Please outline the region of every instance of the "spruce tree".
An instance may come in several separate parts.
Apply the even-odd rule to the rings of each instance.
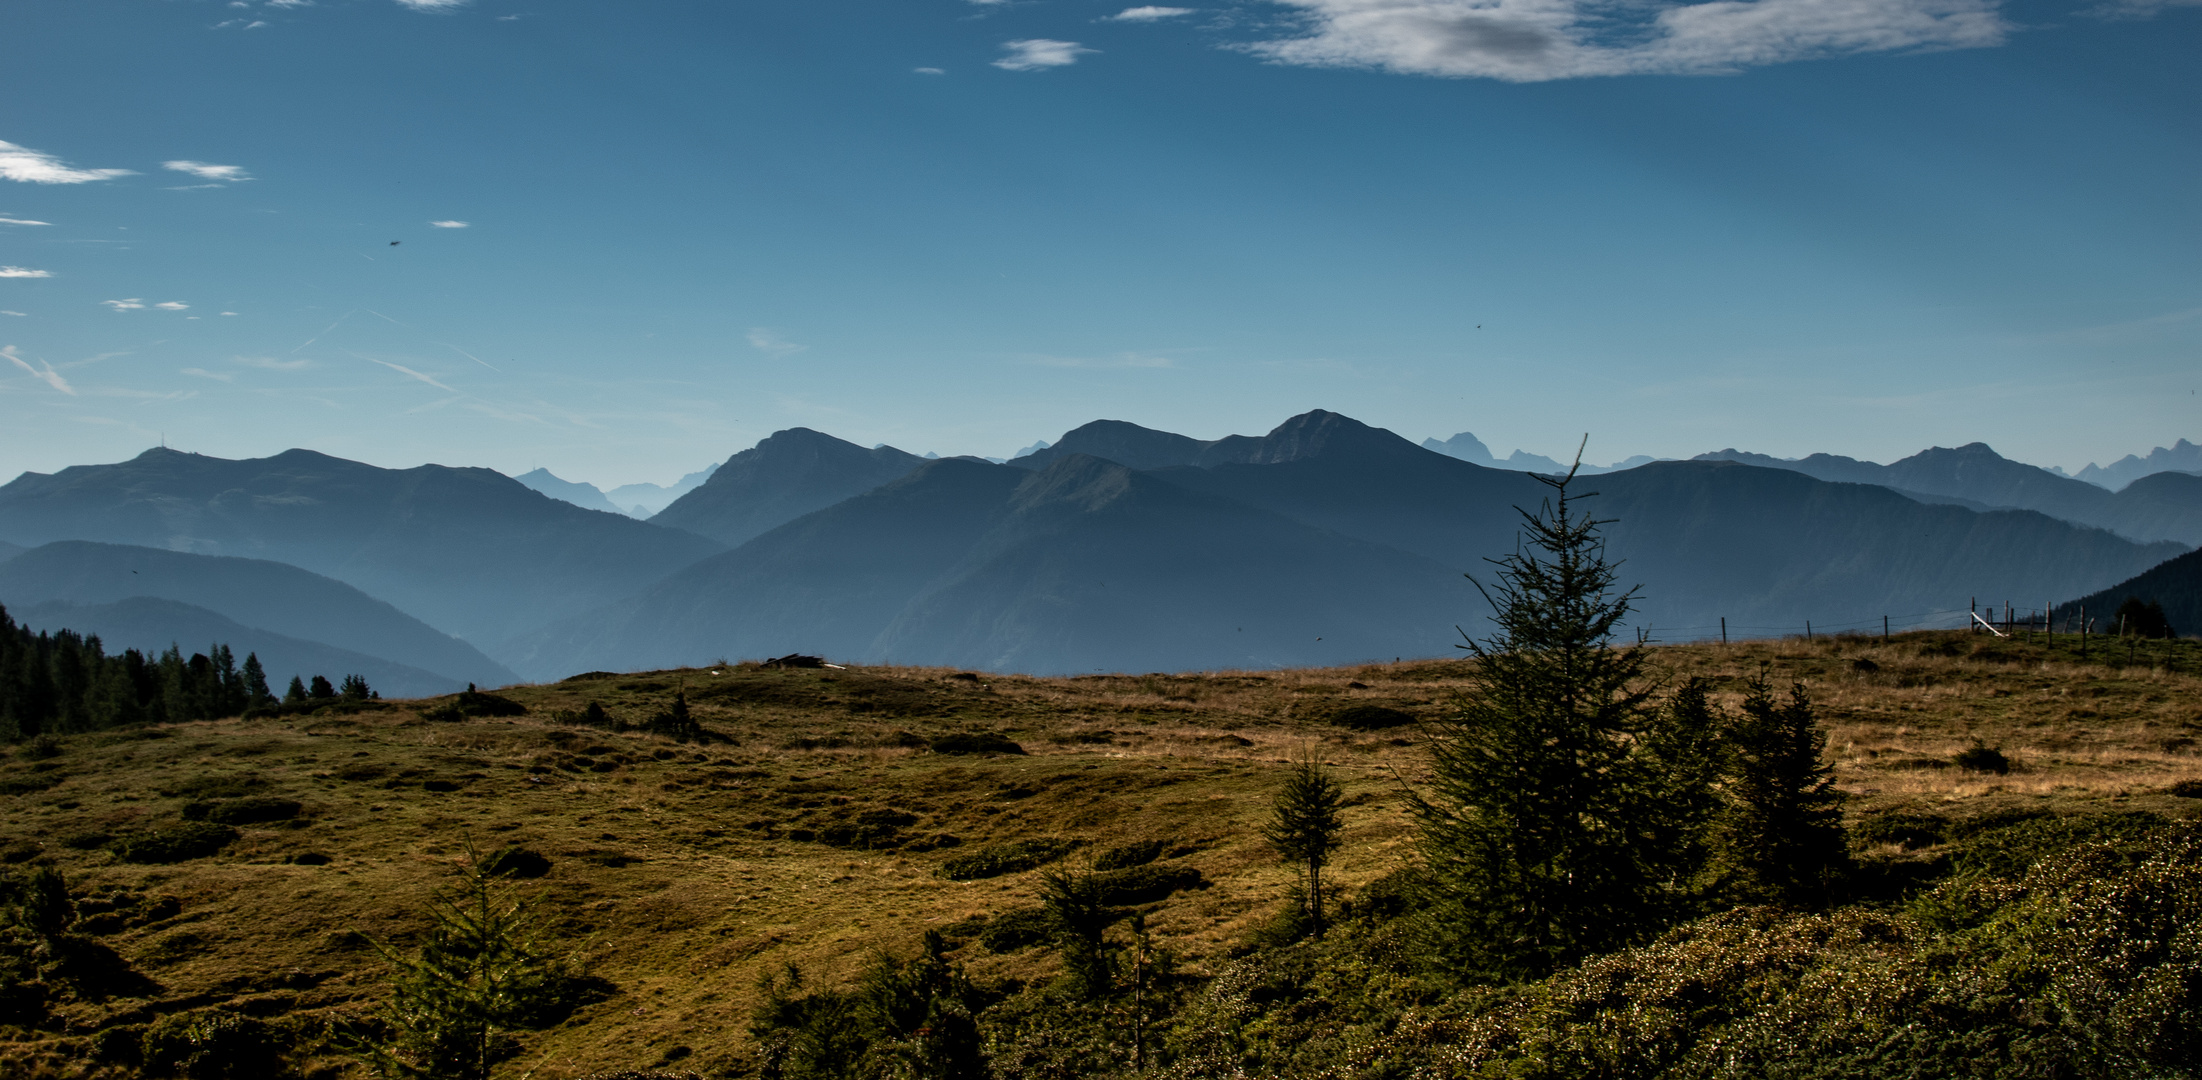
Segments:
[[[248,708],[264,707],[275,702],[267,681],[264,668],[255,653],[248,653],[242,668],[243,686]]]
[[[1600,521],[1581,512],[1566,477],[1537,477],[1555,492],[1537,513],[1522,510],[1526,543],[1501,560],[1493,584],[1476,583],[1493,606],[1494,634],[1465,644],[1476,663],[1451,719],[1432,724],[1432,780],[1415,798],[1422,852],[1452,953],[1474,976],[1532,978],[1582,957],[1640,940],[1658,925],[1664,857],[1645,848],[1648,815],[1660,812],[1652,771],[1635,749],[1658,719],[1641,684],[1647,658],[1640,648],[1613,648],[1610,639],[1629,609],[1635,590],[1617,591],[1616,566],[1605,558]]]
[[[305,684],[299,676],[294,675],[287,688],[283,698],[284,704],[293,704],[302,703],[308,700],[308,692]]]
[[[1763,669],[1748,685],[1741,715],[1730,724],[1726,737],[1730,747],[1725,806],[1717,833],[1730,893],[1740,900],[1815,906],[1826,901],[1833,883],[1848,865],[1847,841],[1842,818],[1842,793],[1834,786],[1833,767],[1822,759],[1826,736],[1819,726],[1804,686],[1792,683],[1787,702],[1777,700]]]
[[[1313,935],[1319,939],[1323,934],[1324,918],[1322,872],[1331,852],[1340,845],[1343,826],[1341,814],[1342,788],[1329,777],[1312,751],[1296,762],[1275,798],[1272,817],[1261,833],[1282,859],[1306,874],[1308,909]]]

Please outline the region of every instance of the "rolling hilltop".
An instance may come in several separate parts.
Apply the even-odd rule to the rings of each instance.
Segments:
[[[234,720],[69,736],[43,751],[17,746],[0,763],[0,856],[15,870],[57,867],[77,896],[81,956],[110,958],[55,982],[42,1020],[17,1012],[0,1064],[8,1076],[132,1074],[115,1055],[208,1015],[246,1016],[314,1076],[345,1076],[332,1035],[387,996],[386,969],[367,939],[418,945],[432,889],[451,884],[468,853],[520,848],[545,860],[523,891],[540,897],[552,944],[586,962],[591,991],[496,1074],[563,1079],[622,1069],[754,1073],[762,1046],[748,1034],[762,976],[799,964],[810,990],[851,986],[881,951],[908,958],[932,930],[974,984],[1000,996],[1043,987],[1062,970],[1055,950],[1016,929],[1037,904],[1044,866],[950,875],[951,861],[987,851],[1128,851],[1147,860],[1133,904],[1184,978],[1175,1006],[1194,1032],[1208,1008],[1244,1008],[1281,1041],[1244,1043],[1259,1070],[1314,1073],[1346,1054],[1396,1053],[1426,1063],[1483,1051],[1472,1022],[1564,1025],[1584,993],[1635,1018],[1611,1032],[1613,1053],[1749,1033],[1777,1000],[1782,1030],[1800,1038],[1882,1015],[1813,987],[1882,987],[1902,1009],[1948,991],[1946,1022],[1917,1029],[1913,1039],[2057,1031],[2049,1020],[2001,1017],[1985,993],[2028,969],[1981,960],[1957,899],[1815,916],[1716,917],[1678,940],[1537,982],[1505,1001],[1443,998],[1369,959],[1266,944],[1295,879],[1257,834],[1289,757],[1314,747],[1345,785],[1344,842],[1332,869],[1350,926],[1384,927],[1389,876],[1412,861],[1413,835],[1403,796],[1426,777],[1424,735],[1407,721],[1442,716],[1467,669],[1451,661],[1209,675],[991,679],[945,668],[760,669],[752,666],[582,677],[508,692],[524,715],[465,719],[442,709],[454,700],[336,705],[288,719]],[[1761,664],[1810,688],[1824,719],[1857,855],[1891,897],[1924,895],[1961,868],[2014,881],[2056,845],[2195,816],[2202,765],[2194,647],[2131,667],[2080,661],[2066,638],[2050,645],[1949,633],[1897,638],[1656,648],[1656,665],[1672,678],[1703,674],[1728,703]],[[124,859],[214,808],[241,808],[229,841],[166,863]],[[682,693],[712,741],[695,743],[574,723],[593,702],[614,722],[642,723]],[[1312,1026],[1295,1008],[1392,1017],[1376,1028]],[[1971,771],[1952,762],[1978,745],[2001,748],[2008,772]],[[1388,1006],[1322,976],[1331,967],[1357,987],[1402,997]],[[1230,979],[1255,979],[1270,991],[1232,998]],[[2017,1050],[1969,1049],[1983,1069]],[[1981,984],[1959,987],[1940,955]]]

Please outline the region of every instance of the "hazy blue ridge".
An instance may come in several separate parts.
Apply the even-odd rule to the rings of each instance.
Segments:
[[[135,597],[152,597],[194,605],[251,628],[366,655],[440,675],[455,682],[494,686],[519,681],[516,674],[464,641],[441,632],[350,585],[279,562],[82,541],[58,541],[30,550],[0,565],[0,602],[15,606],[60,602],[81,605],[105,605]]]
[[[592,484],[563,480],[541,467],[530,472],[512,477],[518,482],[545,495],[586,509],[617,513],[626,513],[602,492]]]
[[[635,483],[622,485],[605,493],[608,499],[631,516],[646,519],[652,517],[676,500],[702,484],[714,474],[719,466],[715,463],[709,467],[684,475],[672,485],[660,485],[649,483]]]
[[[2202,543],[2202,478],[2173,473],[2145,485],[2134,483],[2115,493],[2096,485],[2001,457],[1984,442],[1953,448],[1933,448],[1887,465],[1820,453],[1792,461],[1730,449],[1697,456],[1696,461],[1723,460],[1798,472],[1823,480],[1882,485],[1924,499],[1944,497],[1977,507],[2028,509],[2076,523],[2101,527],[2141,541],[2172,540],[2190,546]]]
[[[211,610],[172,600],[141,596],[103,604],[73,604],[61,600],[7,608],[17,623],[45,632],[66,629],[100,637],[107,653],[113,655],[133,647],[151,656],[175,645],[186,658],[221,644],[229,646],[240,665],[248,654],[259,656],[272,688],[279,694],[294,675],[310,681],[315,674],[326,675],[333,684],[348,674],[359,674],[384,697],[421,697],[463,690],[463,681],[379,657],[242,625]]]
[[[2106,467],[2091,463],[2076,474],[2076,478],[2117,491],[2145,476],[2165,472],[2202,473],[2202,446],[2180,438],[2170,447],[2156,447],[2145,457],[2130,454]]]
[[[394,471],[304,450],[235,461],[156,448],[122,463],[71,467],[54,474],[25,473],[0,489],[0,539],[31,545],[74,539],[277,560],[345,582],[501,659],[499,642],[628,595],[723,546],[701,536],[553,500],[493,470],[430,465]]]

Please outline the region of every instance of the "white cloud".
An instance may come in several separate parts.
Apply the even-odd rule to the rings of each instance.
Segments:
[[[0,178],[30,183],[61,184],[85,183],[136,174],[130,169],[78,169],[70,167],[51,155],[0,140]]]
[[[402,5],[413,10],[431,12],[451,11],[463,6],[468,0],[396,0]]]
[[[234,373],[218,373],[194,367],[181,369],[181,373],[226,383],[233,383],[236,377]]]
[[[753,348],[778,356],[787,356],[804,351],[809,347],[789,341],[776,331],[764,328],[753,328],[747,332],[747,339]]]
[[[993,62],[993,66],[1012,71],[1034,71],[1070,65],[1076,62],[1078,55],[1099,51],[1084,47],[1078,43],[1045,39],[1027,39],[1006,42],[1002,45],[1009,54]]]
[[[2202,6],[2202,0],[2103,0],[2083,10],[2082,14],[2112,20],[2138,20],[2152,18],[2168,8]]]
[[[18,266],[6,265],[8,266],[0,266],[0,278],[49,278],[53,276],[50,271],[31,269]]]
[[[1126,9],[1116,15],[1107,17],[1107,21],[1134,22],[1150,22],[1192,14],[1195,9],[1176,7],[1152,6],[1140,6]]]
[[[239,313],[232,311],[224,311],[219,313],[220,315],[227,316],[235,316]]]
[[[313,0],[266,0],[267,6],[282,9],[311,6]]]
[[[299,370],[312,366],[313,361],[304,358],[287,360],[270,357],[248,357],[240,356],[234,358],[232,362],[239,365],[266,370],[283,371]]]
[[[67,395],[76,396],[77,392],[73,389],[63,376],[56,371],[49,362],[41,361],[42,368],[36,368],[18,356],[15,346],[0,347],[0,356],[4,356],[25,372],[46,383],[55,390]]]
[[[33,220],[0,217],[0,225],[35,226],[45,226],[51,224],[46,222]]]
[[[913,69],[913,73],[932,75],[944,75],[946,70],[936,67],[919,67]]]
[[[394,370],[409,377],[446,392],[455,394],[459,392],[430,376],[409,367],[369,357],[370,361]]]
[[[158,303],[152,306],[158,309],[172,311],[181,311],[186,310],[191,306],[186,303],[171,301]]]
[[[0,309],[0,316],[28,317],[26,313],[10,310]]]
[[[117,300],[108,300],[100,302],[118,312],[143,309],[145,306],[141,300],[136,298]]]
[[[252,179],[241,166],[216,164],[187,160],[170,160],[162,163],[164,169],[186,173],[203,179],[222,182],[245,181]]]
[[[447,229],[462,229],[470,227],[470,223],[458,220],[439,220],[428,222],[433,227]]]
[[[1594,0],[1276,0],[1305,12],[1305,35],[1246,46],[1247,50],[1283,64],[1325,67],[1364,67],[1401,74],[1491,78],[1518,82],[1633,74],[1716,74],[1781,62],[1856,53],[1981,47],[2001,44],[2010,28],[1995,11],[1996,0],[1721,0],[1692,4],[1624,4]]]

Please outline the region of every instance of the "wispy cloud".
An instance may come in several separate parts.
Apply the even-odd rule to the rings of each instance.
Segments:
[[[1074,64],[1080,55],[1099,52],[1078,43],[1048,39],[1025,39],[1006,42],[1002,45],[1008,54],[993,62],[993,66],[1012,71],[1037,71]]]
[[[919,67],[913,69],[913,73],[932,75],[943,75],[946,73],[944,69],[933,67]]]
[[[155,304],[154,307],[162,310],[175,311],[180,311],[187,310],[190,305],[182,302],[169,301]]]
[[[241,356],[233,358],[232,362],[241,366],[277,371],[292,371],[299,370],[312,366],[314,362],[309,359],[279,359],[271,357],[250,357]]]
[[[429,222],[432,227],[443,229],[462,229],[470,227],[470,223],[459,220],[438,220]]]
[[[57,391],[70,396],[76,396],[77,392],[60,373],[55,370],[49,362],[41,361],[39,367],[34,367],[19,356],[15,346],[0,347],[0,356],[4,356],[23,371],[44,382]]]
[[[162,163],[163,168],[184,173],[208,180],[224,182],[247,181],[253,179],[241,166],[216,164],[187,160],[170,160]]]
[[[71,184],[92,182],[137,174],[128,169],[81,169],[70,167],[52,155],[0,140],[0,178],[22,182],[50,184]]]
[[[235,373],[218,373],[201,368],[194,367],[181,369],[182,374],[228,383],[233,383],[236,377]]]
[[[4,217],[0,217],[0,225],[31,226],[45,226],[51,223],[42,221]]]
[[[2170,8],[2202,6],[2202,0],[2102,0],[2081,11],[2084,14],[2099,18],[2118,20],[2135,20],[2152,18]]]
[[[429,12],[444,12],[454,10],[464,5],[468,0],[396,0],[402,5],[413,10]]]
[[[449,393],[455,394],[460,392],[428,375],[406,366],[368,357],[366,359],[391,369],[411,378]]]
[[[1304,34],[1243,47],[1276,63],[1322,67],[1361,67],[1413,75],[1490,78],[1518,82],[1633,74],[1717,74],[1782,62],[1846,54],[1983,47],[2002,43],[2010,29],[1991,0],[1720,0],[1694,4],[1646,3],[1640,6],[1599,5],[1589,0],[1274,0],[1303,12]]]
[[[143,309],[145,306],[141,300],[136,298],[117,300],[108,300],[100,302],[118,312]]]
[[[0,278],[52,278],[52,273],[48,271],[9,265],[0,267]]]
[[[777,356],[786,356],[805,351],[808,346],[792,342],[776,331],[764,328],[752,328],[747,335],[747,339],[753,348]]]
[[[1106,17],[1106,21],[1133,22],[1151,22],[1193,14],[1195,9],[1176,7],[1154,6],[1140,6],[1128,8],[1113,16]]]
[[[0,316],[28,317],[26,313],[10,310],[0,310]]]

